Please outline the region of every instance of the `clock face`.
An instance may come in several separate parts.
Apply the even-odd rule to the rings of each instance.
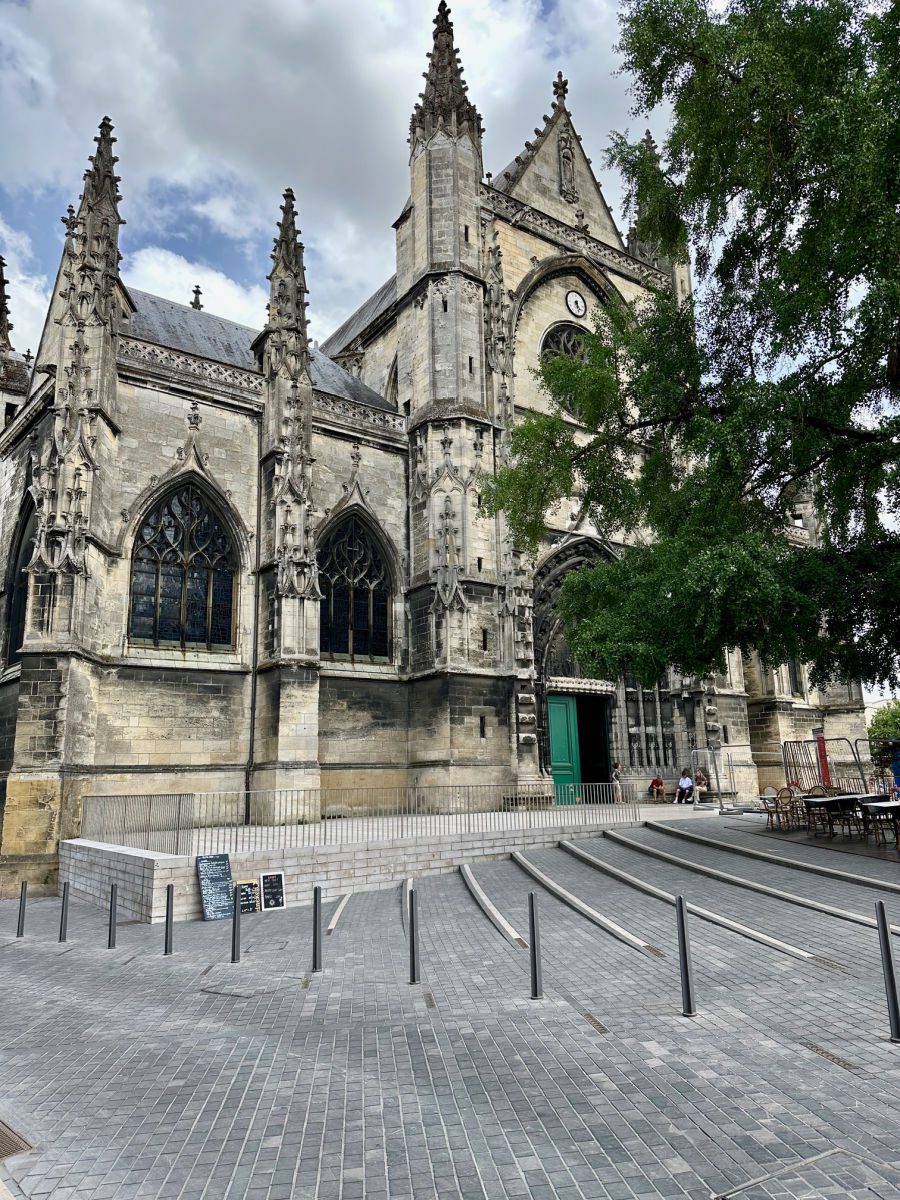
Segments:
[[[585,316],[587,309],[587,304],[585,298],[580,292],[573,290],[567,293],[566,298],[566,304],[570,312],[575,316],[580,318]]]

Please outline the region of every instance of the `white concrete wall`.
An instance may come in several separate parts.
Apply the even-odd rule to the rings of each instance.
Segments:
[[[555,844],[561,838],[592,835],[607,827],[639,824],[639,811],[628,807],[602,821],[556,825],[530,829],[446,834],[423,840],[404,839],[357,845],[316,846],[229,854],[233,879],[255,878],[263,871],[284,871],[286,900],[289,906],[311,902],[313,885],[321,884],[325,900],[350,892],[388,888],[408,877],[448,872],[480,858],[502,858],[512,850]],[[166,886],[175,885],[175,916],[178,921],[202,917],[195,858],[127,848],[78,839],[61,842],[59,881],[70,883],[70,897],[101,907],[108,904],[110,883],[118,883],[118,913],[146,922],[162,922],[165,916]]]

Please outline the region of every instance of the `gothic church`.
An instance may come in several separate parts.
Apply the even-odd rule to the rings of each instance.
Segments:
[[[625,550],[599,540],[575,501],[550,516],[543,552],[531,563],[512,546],[503,522],[480,511],[480,482],[507,458],[509,429],[518,412],[547,404],[532,374],[543,354],[575,352],[594,308],[616,295],[634,302],[651,286],[690,292],[689,270],[662,260],[617,228],[575,127],[562,72],[553,84],[553,106],[515,161],[495,176],[483,170],[481,117],[466,92],[446,2],[440,0],[425,85],[410,122],[409,197],[396,218],[396,272],[317,349],[307,338],[307,284],[292,192],[285,191],[273,254],[267,323],[256,330],[130,287],[119,271],[120,198],[111,122],[103,119],[77,210],[69,208],[63,254],[39,348],[28,362],[11,348],[9,314],[16,306],[0,281],[0,393],[7,417],[0,441],[0,648],[0,864],[6,877],[51,881],[59,839],[78,834],[82,799],[88,795],[309,788],[311,820],[348,789],[475,782],[509,786],[544,779],[607,781],[613,761],[643,790],[657,769],[670,781],[693,752],[718,751],[723,788],[744,796],[781,779],[779,742],[823,726],[828,734],[863,734],[859,687],[812,692],[798,663],[773,671],[732,653],[726,675],[700,680],[671,675],[650,690],[629,679],[583,679],[566,646],[553,601],[566,572]],[[814,518],[801,512],[790,537],[814,538]]]

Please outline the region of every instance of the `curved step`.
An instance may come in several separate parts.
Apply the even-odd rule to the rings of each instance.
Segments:
[[[688,870],[740,887],[767,895],[783,901],[830,915],[842,920],[872,928],[877,928],[875,919],[772,887],[673,855],[643,843],[634,841],[614,831],[602,830],[603,836],[646,854]],[[900,928],[890,925],[891,933],[900,934]]]
[[[788,955],[806,961],[825,962],[811,952],[734,921],[717,913],[688,902],[686,906],[688,911],[709,922]],[[610,875],[633,887],[674,906],[676,902],[676,896],[595,857],[583,849],[568,841],[560,841],[559,845],[565,851],[593,868]]]
[[[459,869],[463,879],[473,898],[485,915],[505,938],[518,948],[527,949],[528,943],[505,918],[492,902],[475,878],[471,868],[465,864],[461,864]]]
[[[648,828],[690,841],[773,863],[867,887],[884,890],[900,894],[900,883],[892,883],[834,868],[819,865],[796,859],[770,853],[688,831],[663,822],[647,821],[643,824]]]
[[[651,957],[658,958],[666,957],[662,950],[630,932],[592,908],[562,887],[530,862],[518,851],[513,851],[510,857],[543,887],[582,916],[632,948]]]

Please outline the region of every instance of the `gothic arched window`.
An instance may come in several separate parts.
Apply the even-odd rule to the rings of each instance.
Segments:
[[[234,645],[234,614],[238,557],[226,526],[197,487],[188,483],[165,495],[146,514],[139,527],[132,558],[131,604],[129,634],[131,641],[184,648],[229,649]]]
[[[384,659],[390,656],[390,606],[391,589],[389,571],[383,554],[363,524],[353,515],[338,524],[324,539],[318,551],[319,582],[322,593],[320,628],[320,645],[322,653],[332,656],[347,655],[357,658]]]
[[[20,529],[14,557],[11,561],[11,570],[8,577],[7,636],[7,666],[19,661],[24,638],[29,580],[27,568],[32,558],[37,531],[37,516],[35,508],[30,505],[30,512],[20,520]]]
[[[541,345],[541,359],[561,355],[575,359],[586,359],[587,355],[585,343],[585,335],[587,331],[581,327],[570,323],[564,323],[553,326],[546,334]]]

